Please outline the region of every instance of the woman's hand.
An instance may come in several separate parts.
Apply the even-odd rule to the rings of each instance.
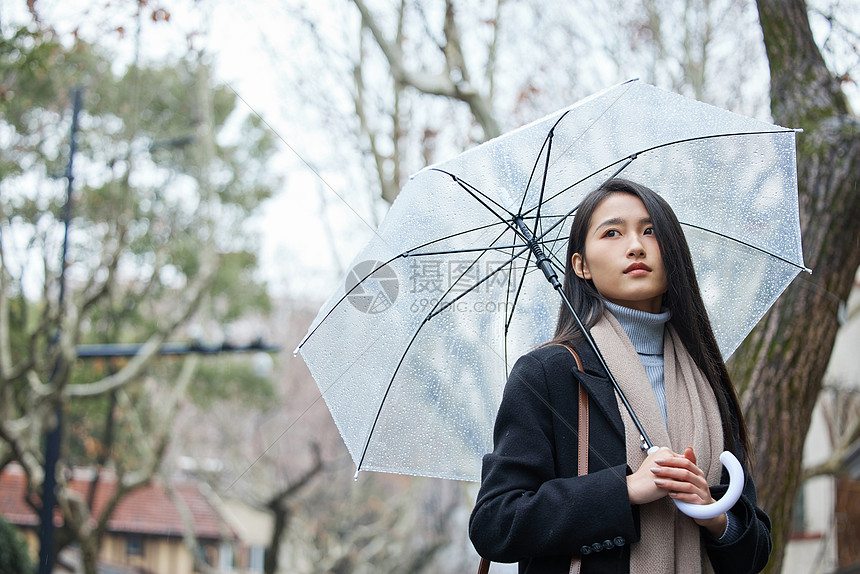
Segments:
[[[631,503],[638,505],[645,504],[667,496],[668,491],[657,484],[658,478],[651,469],[659,468],[657,462],[679,456],[667,447],[662,447],[648,455],[639,468],[633,474],[626,476],[628,495]]]
[[[665,447],[661,447],[645,459],[640,468],[627,477],[628,495],[632,504],[644,504],[668,496],[673,499],[694,504],[709,504],[714,502],[703,471],[696,464],[696,456],[691,446],[685,449],[684,455],[680,455]],[[712,519],[695,519],[696,523],[705,528],[716,538],[722,537],[728,521],[724,513]]]

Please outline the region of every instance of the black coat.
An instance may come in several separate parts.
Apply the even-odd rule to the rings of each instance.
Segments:
[[[571,555],[582,554],[582,574],[629,572],[630,544],[640,540],[638,507],[629,503],[625,476],[633,471],[627,466],[624,427],[612,387],[592,351],[583,345],[576,347],[586,373],[579,372],[570,352],[562,346],[547,346],[519,358],[510,375],[495,424],[494,451],[483,458],[482,483],[469,525],[470,538],[479,554],[496,562],[519,562],[519,573],[540,574],[567,573]],[[766,514],[757,508],[754,483],[745,470],[746,480],[742,496],[731,512],[743,523],[743,533],[735,543],[720,545],[702,528],[708,555],[717,574],[757,572],[765,566],[771,549],[770,522]],[[578,409],[577,380],[589,393],[589,474],[577,478],[577,433]],[[714,498],[720,498],[726,486],[711,487]],[[582,547],[599,548],[586,555]],[[724,469],[721,483],[729,481]]]

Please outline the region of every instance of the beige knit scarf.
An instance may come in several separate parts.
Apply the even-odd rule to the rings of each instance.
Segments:
[[[668,447],[681,454],[687,446],[692,446],[697,456],[697,463],[704,472],[710,485],[718,485],[721,472],[719,456],[723,449],[722,423],[716,399],[707,381],[692,359],[675,331],[668,324],[664,336],[664,374],[668,420],[668,428],[664,421],[643,366],[632,344],[620,324],[610,312],[606,313],[590,331],[608,366],[654,445]],[[640,507],[641,540],[631,545],[630,574],[699,573],[714,573],[702,545],[699,528],[692,519],[677,510],[672,500],[667,497]],[[627,460],[631,469],[637,470],[647,455],[641,448],[640,434],[620,400],[616,397],[625,427]]]

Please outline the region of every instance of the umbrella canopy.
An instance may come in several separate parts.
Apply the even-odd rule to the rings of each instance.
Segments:
[[[321,310],[298,349],[314,377],[358,469],[479,481],[482,455],[492,450],[492,428],[509,369],[516,358],[552,338],[560,300],[537,265],[526,239],[532,236],[551,266],[562,276],[570,220],[583,196],[616,174],[647,186],[663,196],[675,210],[689,242],[700,287],[723,357],[731,354],[804,265],[801,250],[796,181],[795,131],[738,115],[632,80],[417,173],[404,187],[374,237],[354,259],[348,274]]]

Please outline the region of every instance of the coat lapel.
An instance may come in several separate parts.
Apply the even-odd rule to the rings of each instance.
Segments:
[[[585,388],[593,404],[597,406],[610,423],[613,430],[623,439],[625,435],[623,423],[618,408],[612,384],[606,376],[589,374],[600,368],[595,356],[593,361],[588,360],[593,356],[590,351],[588,357],[582,357],[585,372],[579,372],[575,364],[573,366],[574,375]]]

